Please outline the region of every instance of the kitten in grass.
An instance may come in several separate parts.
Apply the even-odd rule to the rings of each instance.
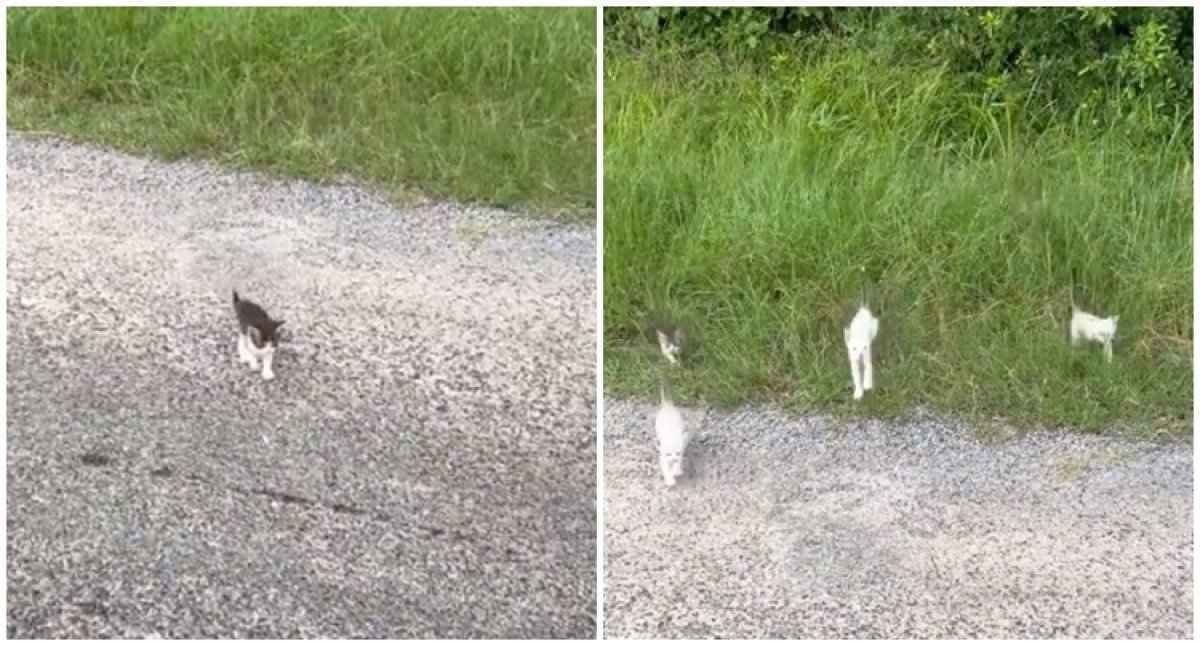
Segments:
[[[682,346],[685,338],[685,334],[682,328],[677,327],[670,331],[659,328],[655,329],[661,352],[671,365],[677,365],[679,361],[679,356],[682,350]]]
[[[1076,271],[1072,269],[1072,281],[1070,297],[1070,310],[1069,339],[1072,346],[1078,345],[1082,341],[1087,341],[1099,343],[1103,345],[1106,361],[1111,363],[1113,355],[1113,341],[1115,337],[1120,316],[1111,316],[1105,319],[1087,312],[1079,308],[1075,301],[1075,294],[1077,287]]]
[[[259,359],[262,359],[262,379],[271,381],[275,376],[272,369],[273,358],[278,345],[278,330],[284,324],[284,320],[274,320],[257,304],[239,297],[235,289],[233,295],[233,305],[239,326],[238,347],[239,363],[246,363],[256,371],[259,367]]]
[[[674,406],[668,393],[668,387],[664,379],[660,384],[660,404],[655,421],[660,470],[667,486],[673,486],[677,478],[682,477],[684,453],[688,443],[689,435],[685,428],[681,412]]]
[[[849,325],[844,330],[844,337],[851,369],[854,390],[853,397],[857,401],[863,398],[865,392],[873,389],[872,345],[878,333],[879,319],[871,313],[866,296],[866,284],[864,280],[859,306]]]

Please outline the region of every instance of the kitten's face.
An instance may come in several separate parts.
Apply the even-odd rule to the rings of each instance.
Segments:
[[[284,324],[284,321],[276,321],[268,319],[267,321],[247,327],[247,332],[256,349],[263,350],[274,350],[278,345],[279,328]]]

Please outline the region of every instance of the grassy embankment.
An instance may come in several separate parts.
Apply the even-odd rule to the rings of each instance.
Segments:
[[[592,9],[38,9],[7,10],[8,127],[18,130],[54,132],[131,151],[168,157],[200,156],[242,166],[319,180],[349,174],[368,180],[404,200],[416,194],[586,216],[595,205],[595,23]]]
[[[800,62],[777,59],[772,66],[752,66],[662,52],[646,57],[617,46],[606,50],[604,278],[605,380],[610,395],[651,397],[659,355],[643,331],[652,320],[682,321],[698,342],[685,367],[671,371],[681,396],[727,405],[768,400],[791,408],[887,416],[924,406],[969,417],[1101,429],[1127,425],[1149,434],[1190,435],[1192,420],[1192,115],[1180,115],[1169,141],[1139,142],[1133,130],[1079,119],[1035,131],[1027,127],[1019,106],[991,105],[965,95],[956,80],[935,65],[886,65],[859,50],[834,50]],[[877,345],[877,391],[853,405],[842,334],[864,270],[876,281],[882,329]],[[1098,346],[1073,349],[1065,343],[1071,266],[1080,271],[1082,300],[1101,313],[1121,315],[1115,362],[1106,366]]]

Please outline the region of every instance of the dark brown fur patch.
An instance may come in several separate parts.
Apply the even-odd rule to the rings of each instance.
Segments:
[[[248,300],[241,299],[235,290],[233,294],[233,304],[241,333],[248,334],[255,346],[261,348],[269,345],[278,345],[278,329],[284,324],[284,320],[273,320],[260,305]]]

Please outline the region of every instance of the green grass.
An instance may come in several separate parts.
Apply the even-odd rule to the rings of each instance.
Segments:
[[[1135,128],[1071,122],[1038,132],[1022,126],[1022,107],[974,100],[938,67],[891,67],[853,50],[754,67],[661,51],[650,57],[611,47],[606,55],[604,273],[605,384],[612,395],[651,397],[661,358],[645,331],[654,321],[680,322],[696,337],[693,354],[672,375],[681,396],[726,405],[764,400],[795,409],[894,416],[922,407],[981,420],[993,418],[1094,430],[1131,426],[1145,434],[1192,434],[1192,114],[1181,115],[1169,141],[1138,141]],[[876,346],[877,390],[854,405],[842,336],[865,270],[877,282],[876,301],[882,322]],[[1121,315],[1115,360],[1108,366],[1099,347],[1068,347],[1066,331],[1071,266],[1079,270],[1082,300],[1098,311]]]
[[[169,158],[191,155],[317,180],[349,173],[402,195],[415,191],[437,197],[580,214],[595,207],[595,15],[593,9],[424,9],[416,8],[356,9],[38,9],[7,10],[8,126],[18,130],[51,132]]]

